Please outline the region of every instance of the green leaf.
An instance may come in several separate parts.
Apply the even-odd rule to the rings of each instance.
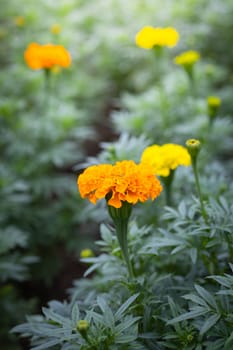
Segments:
[[[202,326],[200,331],[200,335],[204,335],[207,331],[217,323],[221,316],[221,315],[216,314],[214,315],[213,315],[206,320]]]
[[[140,319],[142,318],[140,317],[135,317],[131,319],[127,319],[115,327],[115,328],[116,333],[120,333],[119,334],[126,330],[126,329],[130,327]]]
[[[174,324],[178,322],[181,322],[188,319],[196,318],[196,317],[204,315],[208,313],[209,311],[209,310],[203,307],[196,307],[195,309],[189,312],[187,312],[167,322],[168,325]]]
[[[120,308],[119,308],[115,314],[115,320],[117,321],[121,319],[124,313],[129,307],[136,299],[139,295],[139,293],[132,295],[126,302],[122,304]]]
[[[233,346],[233,331],[232,331],[230,336],[226,339],[226,341],[224,345],[224,350],[232,350]]]
[[[189,250],[189,254],[193,264],[195,264],[197,260],[198,251],[196,247],[195,249],[194,247],[190,249]]]
[[[76,301],[72,309],[71,313],[71,317],[73,324],[73,326],[76,326],[77,322],[78,322],[80,313],[79,309],[78,304]]]
[[[115,321],[112,311],[108,305],[103,297],[99,296],[97,298],[98,307],[99,306],[103,314],[103,317],[106,323],[106,326],[111,328],[112,329],[114,327]]]
[[[208,307],[208,305],[205,300],[204,300],[200,297],[194,294],[186,294],[188,295],[184,295],[183,298],[187,300],[190,300],[199,305],[201,305],[207,307]]]
[[[32,347],[31,350],[41,350],[50,348],[61,343],[61,341],[57,339],[52,339],[54,340],[50,340],[38,346]]]
[[[207,290],[202,287],[198,285],[195,285],[195,288],[198,293],[207,303],[209,305],[216,310],[218,310],[218,306],[214,298]]]
[[[62,316],[56,313],[51,310],[46,308],[42,308],[42,310],[47,319],[47,320],[51,320],[60,324],[64,326],[65,325],[70,325],[68,326],[72,327],[70,319]]]

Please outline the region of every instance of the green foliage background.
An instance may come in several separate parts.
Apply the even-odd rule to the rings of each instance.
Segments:
[[[27,325],[19,326],[18,331],[35,336],[36,349],[124,349],[232,349],[232,210],[232,115],[232,68],[233,56],[232,45],[233,33],[232,22],[233,6],[230,0],[199,0],[165,1],[147,0],[143,1],[103,0],[94,1],[70,0],[56,2],[47,0],[33,1],[10,0],[1,5],[0,20],[0,150],[1,154],[0,175],[0,330],[0,342],[5,348],[17,350],[21,348],[15,335],[9,333],[10,328],[24,321],[25,315],[38,311],[41,295],[31,291],[50,288],[57,281],[65,263],[64,257],[70,256],[78,262],[79,251],[88,245],[96,251],[97,256],[87,261],[92,271],[96,271],[94,277],[77,280],[66,303],[50,302],[43,316],[30,317]],[[150,144],[174,142],[182,144],[190,137],[198,138],[204,143],[198,160],[202,187],[211,223],[207,228],[202,221],[191,169],[178,169],[173,188],[173,207],[164,209],[165,199],[163,195],[154,203],[148,202],[135,208],[129,234],[131,254],[137,273],[137,285],[130,285],[114,234],[108,226],[101,226],[102,239],[97,246],[92,246],[100,223],[109,221],[103,202],[94,207],[80,199],[76,185],[77,174],[89,164],[127,159],[139,160],[143,149]],[[23,52],[31,41],[42,43],[52,42],[64,45],[72,54],[72,67],[51,76],[51,87],[47,91],[43,71],[31,71],[24,62]],[[181,40],[175,48],[166,50],[158,60],[151,51],[142,50],[135,45],[134,36],[140,28],[147,24],[157,26],[173,26],[180,32]],[[195,66],[195,94],[191,89],[185,72],[173,63],[174,56],[187,48],[200,51],[201,61]],[[97,342],[88,347],[74,328],[80,316],[93,323],[92,338]],[[210,132],[206,98],[209,94],[221,97],[222,105]],[[56,35],[51,33],[51,26],[56,23],[61,26],[61,32]],[[19,27],[15,21],[18,16],[23,16],[25,23]]]

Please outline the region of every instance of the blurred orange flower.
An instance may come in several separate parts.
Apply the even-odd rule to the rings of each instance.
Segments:
[[[31,69],[50,69],[55,66],[59,66],[65,68],[69,67],[71,63],[71,56],[69,52],[61,45],[47,44],[43,45],[37,44],[39,43],[31,42],[27,48],[24,53],[24,57],[27,64]]]
[[[160,195],[162,188],[161,184],[154,174],[153,170],[149,165],[141,164],[137,164],[131,160],[123,160],[125,161],[118,162],[114,165],[106,164],[101,164],[96,166],[92,166],[88,168],[79,176],[77,181],[80,193],[82,198],[88,198],[94,205],[97,200],[107,197],[105,195],[111,195],[110,199],[108,199],[108,205],[118,208],[122,207],[122,202],[127,202],[131,204],[135,204],[139,201],[144,202],[150,198],[153,200]]]

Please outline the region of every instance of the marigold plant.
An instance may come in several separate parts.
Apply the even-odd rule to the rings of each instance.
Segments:
[[[156,144],[151,146],[147,147],[142,154],[141,158],[141,162],[151,165],[155,174],[161,176],[165,177],[169,176],[171,170],[176,169],[179,165],[187,166],[191,165],[191,159],[189,154],[186,148],[180,145],[169,143],[170,144],[165,144],[161,146]]]
[[[30,43],[26,50],[25,49],[24,57],[27,64],[31,69],[50,69],[55,66],[59,66],[65,68],[69,67],[71,63],[71,56],[69,52],[61,45],[48,44],[42,45],[34,42]]]
[[[145,49],[151,49],[156,46],[161,46],[174,47],[177,43],[179,39],[179,34],[174,28],[170,27],[162,28],[149,26],[145,26],[137,33],[135,39],[137,46],[138,46]]]
[[[178,65],[192,65],[198,61],[199,59],[200,61],[200,55],[197,51],[191,50],[187,51],[186,51],[175,57],[174,62]]]
[[[122,207],[122,202],[127,202],[131,204],[136,204],[138,201],[143,202],[150,198],[153,200],[158,196],[159,196],[162,190],[162,186],[159,181],[155,176],[152,167],[147,164],[137,164],[131,160],[123,160],[125,161],[118,162],[114,165],[106,164],[95,165],[88,168],[78,177],[78,186],[82,198],[87,198],[94,204],[98,200],[110,195],[111,196],[108,200],[108,205],[118,208]]]

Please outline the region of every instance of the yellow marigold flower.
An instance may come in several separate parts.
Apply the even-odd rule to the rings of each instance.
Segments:
[[[164,45],[170,47],[174,47],[176,45],[179,40],[179,34],[175,29],[171,27],[164,28],[164,34],[163,32],[164,40]]]
[[[176,169],[179,165],[188,166],[191,164],[191,159],[189,154],[186,148],[180,145],[174,144],[165,144],[161,146],[159,145],[153,145],[146,148],[142,154],[141,158],[141,162],[151,165],[155,174],[161,176],[165,177],[169,176],[171,170]]]
[[[137,45],[140,47],[145,49],[149,49],[153,48],[155,41],[154,39],[155,35],[155,28],[151,26],[144,26],[137,34],[135,40]]]
[[[31,69],[50,69],[55,66],[59,66],[65,68],[69,67],[71,63],[71,57],[69,52],[61,45],[57,45],[51,44],[41,45],[37,43],[33,42],[27,48],[24,54],[24,57],[27,64]]]
[[[25,24],[25,17],[21,16],[16,16],[18,17],[15,17],[14,21],[16,25],[16,26],[21,27],[23,27]]]
[[[191,50],[187,51],[186,51],[175,57],[174,62],[178,65],[192,65],[198,61],[199,59],[200,61],[200,55],[197,51]]]
[[[127,202],[131,204],[135,204],[139,201],[144,202],[150,198],[153,200],[158,196],[159,196],[162,190],[162,186],[159,181],[155,176],[151,167],[146,164],[137,164],[131,160],[123,160],[125,161],[118,162],[114,165],[106,164],[101,164],[96,166],[92,166],[86,169],[78,178],[77,184],[82,198],[88,198],[94,205],[97,200],[104,198],[108,195],[108,205],[118,208],[122,207],[122,202]]]
[[[208,106],[211,107],[217,108],[220,107],[221,103],[221,99],[219,97],[215,96],[209,96],[207,99]]]
[[[56,23],[52,25],[50,29],[51,33],[55,35],[59,34],[61,31],[61,26],[58,24]]]
[[[83,249],[80,253],[80,257],[82,258],[86,258],[93,257],[94,255],[93,251],[92,250],[87,248],[88,249]]]
[[[155,46],[165,46],[172,47],[176,45],[179,39],[179,34],[175,29],[171,27],[163,28],[149,26],[145,26],[136,34],[135,41],[137,45],[138,46],[145,49],[151,49]]]

